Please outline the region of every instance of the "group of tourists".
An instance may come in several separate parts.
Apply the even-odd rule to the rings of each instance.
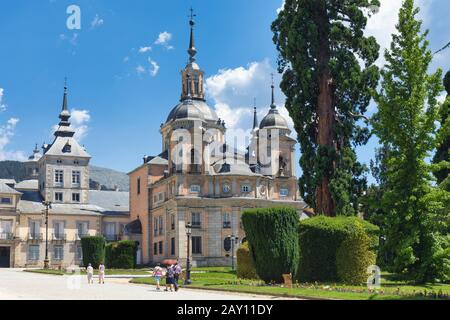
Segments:
[[[177,261],[175,264],[169,265],[165,268],[161,267],[161,263],[160,265],[159,262],[153,270],[153,276],[156,282],[157,290],[160,291],[161,289],[161,279],[165,277],[165,290],[166,292],[170,290],[171,292],[175,291],[176,293],[179,289],[178,283],[182,270],[180,263]]]
[[[105,265],[102,263],[100,263],[98,271],[99,284],[105,284]],[[93,284],[94,282],[93,278],[94,272],[94,268],[93,268],[91,263],[89,263],[87,268],[86,269],[88,281],[88,284]]]

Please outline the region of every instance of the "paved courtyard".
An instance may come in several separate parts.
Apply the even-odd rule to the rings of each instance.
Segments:
[[[170,292],[157,292],[154,286],[129,284],[127,279],[106,279],[106,285],[100,285],[96,283],[93,285],[88,285],[85,276],[62,276],[48,275],[24,272],[18,269],[0,269],[0,300],[15,300],[19,299],[34,300],[169,300],[244,300],[267,299],[277,299],[273,297],[206,291],[182,289],[178,293]]]

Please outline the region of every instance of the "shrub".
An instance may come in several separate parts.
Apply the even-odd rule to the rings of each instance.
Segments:
[[[338,280],[338,275],[336,261],[336,256],[337,252],[344,240],[346,240],[364,230],[364,233],[369,237],[370,241],[369,248],[376,248],[378,241],[378,228],[356,217],[344,217],[344,216],[332,218],[323,216],[320,216],[301,221],[299,227],[300,260],[297,279],[303,282],[322,281],[329,282]]]
[[[266,282],[282,282],[282,274],[286,274],[291,273],[295,276],[297,270],[299,255],[298,229],[299,215],[293,208],[276,207],[274,208],[267,208],[248,210],[243,213],[242,219],[244,228],[249,245],[254,255],[257,275]]]
[[[127,240],[111,243],[107,245],[106,254],[106,265],[108,268],[123,269],[134,269],[136,266],[136,262],[137,244],[135,241]]]
[[[241,245],[237,251],[237,277],[241,279],[258,279],[256,271],[255,264],[252,253],[250,250],[248,242],[246,242]]]
[[[81,240],[83,259],[83,263],[86,267],[90,262],[94,268],[98,268],[99,264],[105,261],[105,241],[104,237],[100,236],[94,236],[92,237],[83,237]]]
[[[370,250],[370,237],[365,233],[363,227],[361,230],[355,234],[350,235],[350,237],[343,241],[336,254],[336,264],[338,277],[340,281],[349,284],[360,285],[366,282],[368,277],[367,271],[368,267],[375,264],[376,260],[376,256],[374,252]]]

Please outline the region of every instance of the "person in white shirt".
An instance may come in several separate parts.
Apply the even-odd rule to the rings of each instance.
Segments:
[[[103,263],[100,263],[99,268],[99,284],[104,284],[105,282],[104,283],[105,273],[105,267]]]
[[[93,284],[93,276],[94,270],[91,264],[89,262],[89,264],[86,270],[87,272],[88,284]]]

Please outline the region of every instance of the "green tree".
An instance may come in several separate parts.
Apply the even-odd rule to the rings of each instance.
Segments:
[[[437,149],[433,160],[434,168],[433,172],[438,182],[443,189],[450,192],[450,119],[449,115],[450,109],[450,71],[448,71],[444,79],[444,86],[447,92],[447,96],[439,111],[439,116],[440,128],[437,133],[438,141]]]
[[[374,64],[379,54],[379,46],[374,37],[365,37],[364,32],[368,17],[379,4],[378,0],[333,1],[329,0],[286,0],[284,8],[272,25],[273,39],[279,53],[279,72],[284,74],[281,87],[287,98],[286,106],[294,122],[302,152],[300,163],[304,173],[299,182],[302,196],[318,213],[333,216],[337,214],[351,215],[356,213],[359,197],[366,184],[362,174],[366,169],[357,161],[354,146],[365,144],[369,137],[369,130],[360,123],[371,99],[371,90],[376,88],[379,77],[379,70]]]
[[[436,253],[442,250],[439,246],[442,226],[438,222],[444,206],[435,195],[431,182],[430,165],[426,163],[425,159],[435,147],[435,122],[437,118],[437,97],[442,90],[441,79],[441,69],[429,76],[428,71],[432,58],[426,38],[428,32],[421,33],[421,22],[416,17],[419,11],[414,5],[414,0],[405,0],[399,14],[399,22],[396,27],[398,32],[394,34],[390,49],[385,52],[386,65],[382,71],[382,90],[374,96],[378,106],[378,112],[372,119],[375,132],[381,140],[381,144],[390,150],[382,157],[385,182],[383,186],[382,207],[386,215],[386,248],[393,253],[392,271],[403,274],[419,282],[436,280],[438,273],[432,266],[436,264]]]

